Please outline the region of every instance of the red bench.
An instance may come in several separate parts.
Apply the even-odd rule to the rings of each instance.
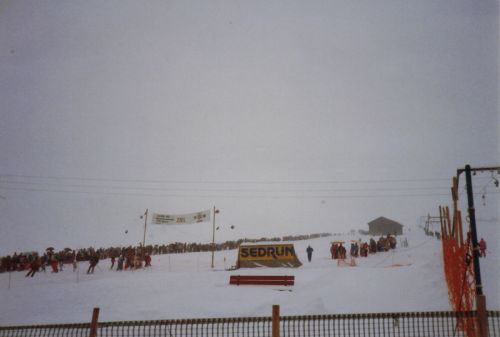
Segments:
[[[230,284],[239,285],[282,285],[289,286],[294,285],[294,281],[295,277],[288,275],[277,276],[261,275],[230,275]]]

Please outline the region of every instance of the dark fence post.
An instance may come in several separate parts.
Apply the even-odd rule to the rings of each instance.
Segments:
[[[280,306],[278,305],[273,305],[272,308],[272,337],[279,337],[280,335]]]
[[[90,327],[90,333],[89,337],[96,337],[97,335],[97,327],[99,312],[99,308],[94,308],[93,310],[92,319]]]
[[[477,295],[476,305],[477,307],[477,322],[479,330],[479,336],[482,337],[488,337],[488,320],[486,306],[486,299],[485,295]]]

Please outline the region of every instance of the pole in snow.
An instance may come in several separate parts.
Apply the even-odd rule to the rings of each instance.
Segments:
[[[214,262],[215,244],[215,218],[217,213],[219,213],[219,211],[214,205],[213,210],[213,226],[212,245],[212,250],[211,265],[212,270],[214,267]]]
[[[145,240],[146,234],[147,222],[148,210],[147,208],[144,214],[144,231],[142,245],[142,259],[144,262],[145,256]],[[142,216],[141,217],[142,219]]]

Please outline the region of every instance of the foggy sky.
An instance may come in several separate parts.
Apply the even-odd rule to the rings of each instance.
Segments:
[[[219,239],[367,229],[366,223],[381,215],[413,227],[422,215],[437,213],[437,206],[450,203],[449,186],[458,167],[498,165],[500,156],[498,105],[498,3],[494,1],[383,1],[148,1],[0,1],[0,234],[0,254],[41,248],[50,245],[80,247],[137,243],[142,240],[142,222],[139,218],[146,208],[161,213],[187,213],[218,206]],[[211,241],[211,223],[189,226],[149,227],[147,242]],[[478,195],[478,217],[498,219],[499,199],[489,173],[476,178],[478,193],[488,194],[483,206]]]

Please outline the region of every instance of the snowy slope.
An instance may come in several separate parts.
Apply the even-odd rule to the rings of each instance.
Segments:
[[[329,242],[334,239],[350,240],[358,236],[331,237],[295,242],[296,251],[304,266],[297,269],[241,269],[237,271],[226,271],[236,260],[236,251],[216,252],[216,270],[210,268],[210,253],[196,253],[154,256],[152,269],[118,272],[109,270],[110,260],[104,260],[100,262],[94,275],[85,275],[88,263],[80,263],[79,272],[72,272],[70,267],[58,274],[40,273],[33,278],[25,278],[24,273],[0,274],[0,296],[2,300],[0,315],[0,325],[89,321],[93,307],[101,307],[100,321],[213,317],[258,316],[270,315],[272,304],[280,304],[282,315],[408,311],[450,310],[442,269],[441,242],[414,231],[407,235],[410,246],[357,259],[358,267],[339,267],[329,256]],[[297,279],[294,287],[260,286],[234,286],[227,284],[231,274],[293,274]],[[499,270],[498,255],[490,255],[485,261],[489,268],[483,271],[489,308],[500,308],[496,284],[498,279],[493,267]],[[314,248],[313,261],[308,264],[305,251],[308,244]]]

